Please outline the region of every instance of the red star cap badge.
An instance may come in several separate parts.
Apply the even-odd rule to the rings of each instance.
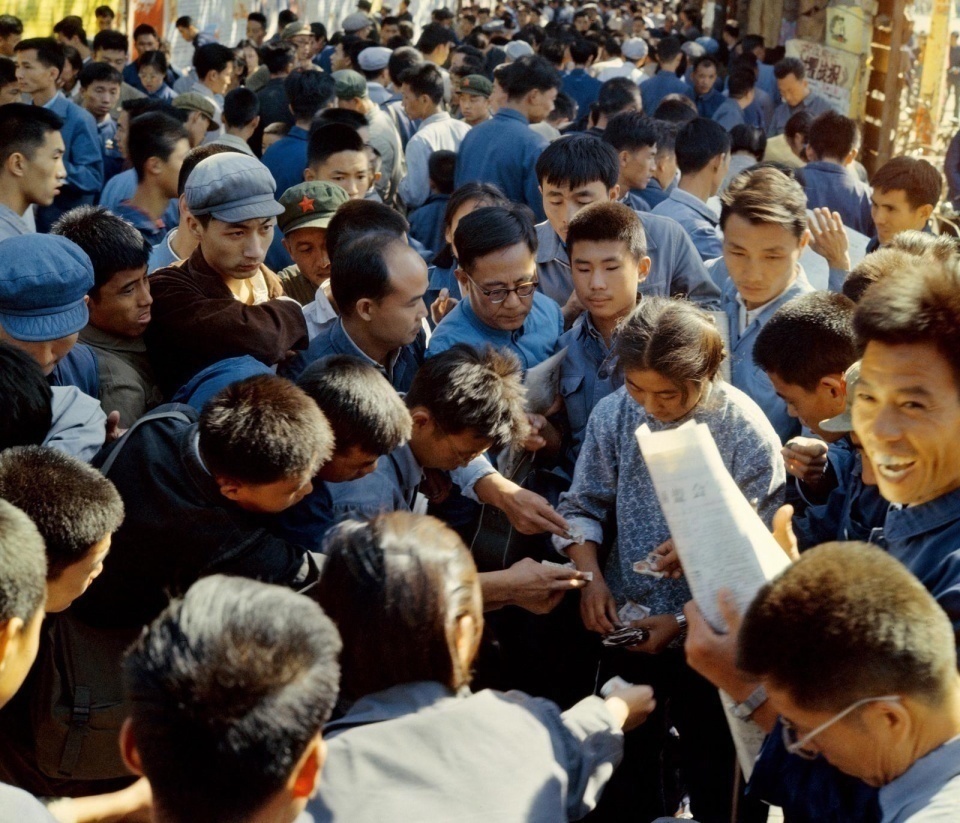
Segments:
[[[315,207],[315,198],[310,198],[304,195],[302,200],[297,204],[301,209],[302,213],[306,214],[307,213],[313,211]]]

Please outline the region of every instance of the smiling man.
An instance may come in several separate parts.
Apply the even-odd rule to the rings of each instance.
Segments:
[[[165,393],[172,393],[202,369],[221,359],[248,354],[267,365],[277,365],[292,350],[307,345],[306,325],[299,304],[286,298],[271,299],[260,268],[273,237],[277,217],[284,209],[275,201],[275,183],[269,172],[257,159],[229,151],[209,157],[198,164],[185,184],[184,197],[189,212],[188,228],[199,243],[187,262],[159,270],[152,275],[153,317],[145,338],[159,383]]]
[[[31,229],[21,216],[33,205],[47,206],[51,204],[66,181],[64,158],[65,146],[60,132],[63,122],[57,115],[44,108],[18,103],[11,103],[0,107],[0,240],[30,233]]]

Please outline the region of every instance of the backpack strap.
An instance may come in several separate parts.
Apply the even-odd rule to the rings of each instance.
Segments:
[[[175,406],[167,410],[152,413],[139,418],[125,433],[100,467],[100,472],[106,476],[133,432],[144,423],[159,419],[176,419],[189,425],[194,422],[179,408],[192,408],[181,404],[171,404]]]

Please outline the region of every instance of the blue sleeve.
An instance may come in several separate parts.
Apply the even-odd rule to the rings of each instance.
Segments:
[[[429,196],[430,192],[428,165],[431,152],[429,147],[423,139],[418,140],[413,139],[407,144],[406,155],[407,174],[400,181],[398,191],[406,206],[413,208],[422,205]]]
[[[829,267],[828,272],[828,290],[832,292],[841,292],[844,284],[849,272],[843,269],[838,269],[833,267]]]
[[[722,256],[722,241],[717,229],[711,225],[703,224],[690,233],[690,236],[703,261],[711,260],[716,258]]]
[[[82,192],[91,193],[99,193],[103,185],[103,160],[97,131],[92,116],[82,111],[76,122],[67,142],[67,151],[64,157],[68,184]]]
[[[675,275],[672,280],[670,287],[671,296],[683,295],[703,308],[718,309],[720,302],[720,289],[708,273],[703,261],[710,258],[702,257],[690,236],[681,231],[678,235],[678,240],[675,252],[676,256],[674,268]],[[722,257],[722,246],[718,237],[717,242],[720,248],[714,257]]]

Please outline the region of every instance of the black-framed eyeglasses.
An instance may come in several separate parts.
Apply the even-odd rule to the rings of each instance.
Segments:
[[[511,293],[515,293],[521,299],[529,297],[535,292],[539,282],[537,279],[524,283],[518,285],[512,288],[497,288],[489,290],[483,288],[468,274],[465,271],[464,274],[467,278],[484,296],[491,303],[497,305],[503,303],[508,298]]]

